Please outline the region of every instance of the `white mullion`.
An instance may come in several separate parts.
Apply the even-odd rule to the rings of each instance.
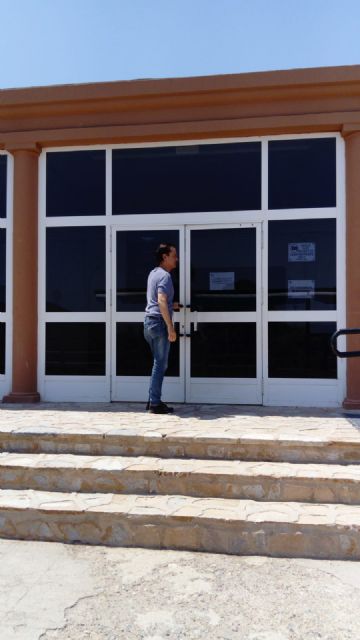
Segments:
[[[336,206],[332,208],[320,208],[316,209],[312,208],[306,209],[295,209],[269,210],[267,215],[269,221],[280,220],[297,220],[320,219],[328,219],[337,217],[337,211]]]
[[[343,139],[338,137],[336,147],[336,187],[337,209],[338,214],[336,224],[336,264],[337,318],[337,329],[346,328],[346,187],[345,176],[346,172],[345,153],[345,143]],[[341,396],[340,401],[346,396],[346,377],[347,361],[343,358],[338,358],[337,362],[338,366],[338,378],[340,382]],[[339,349],[346,348],[346,342],[345,338],[341,337],[338,343]]]
[[[317,311],[313,310],[305,311],[288,311],[283,310],[279,311],[268,311],[268,321],[271,322],[336,322],[337,316],[336,310],[332,311]]]
[[[107,222],[111,221],[112,215],[112,148],[106,148],[105,164],[106,168],[106,195],[105,214]]]
[[[100,323],[106,322],[107,318],[106,312],[46,312],[45,317],[45,322],[48,323],[52,322],[63,323],[69,323],[91,322]]]
[[[106,226],[107,219],[105,215],[101,216],[73,216],[51,217],[46,218],[46,227],[77,227],[82,226],[86,227],[95,226]]]

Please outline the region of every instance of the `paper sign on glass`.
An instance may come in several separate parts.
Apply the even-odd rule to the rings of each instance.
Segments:
[[[218,290],[235,290],[235,272],[210,272],[209,277],[210,282],[209,283],[209,287],[211,291]]]
[[[288,244],[288,262],[311,262],[315,261],[315,243],[309,242],[294,242]]]
[[[288,298],[313,298],[315,294],[315,280],[288,280]]]

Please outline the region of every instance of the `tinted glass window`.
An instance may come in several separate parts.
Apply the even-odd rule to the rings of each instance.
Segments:
[[[330,347],[330,339],[336,328],[336,323],[300,322],[269,323],[269,378],[337,378],[337,365],[336,358]]]
[[[92,215],[105,215],[105,151],[71,151],[67,152],[47,153],[46,203],[47,216],[69,216]]]
[[[191,377],[217,378],[256,378],[256,323],[206,323],[200,322],[198,326],[198,330],[194,332],[192,324],[191,339]]]
[[[249,228],[233,228],[229,229],[197,230],[191,232],[191,309],[201,311],[256,311],[256,230]]]
[[[319,220],[269,221],[269,310],[317,310],[336,309],[336,220]]]
[[[65,311],[104,311],[106,306],[105,293],[105,227],[64,227],[62,228],[47,228],[46,235],[46,258],[47,262],[46,275],[46,310],[54,312]]]
[[[6,327],[5,323],[0,323],[0,374],[5,374],[5,343],[6,331]]]
[[[269,209],[275,209],[326,207],[336,207],[336,138],[323,138],[321,139],[304,139],[273,141],[269,141]]]
[[[6,312],[6,229],[0,229],[0,312]]]
[[[105,331],[106,327],[105,323],[46,323],[46,375],[105,375]]]
[[[144,338],[143,331],[143,323],[117,323],[116,328],[116,376],[150,376],[151,373],[153,360],[149,346]],[[169,356],[168,367],[166,373],[166,377],[175,377],[179,376],[179,339],[171,345]],[[175,323],[175,328],[178,334],[178,325]]]
[[[179,249],[179,232],[175,230],[146,230],[142,231],[119,231],[116,236],[117,250],[116,256],[117,260],[116,268],[117,282],[117,298],[116,307],[117,311],[144,311],[146,304],[147,279],[150,271],[155,267],[155,260],[154,256],[157,246],[162,242],[167,242]],[[174,300],[179,302],[179,270],[176,269],[170,273],[174,284]]]
[[[217,211],[232,210],[253,210],[261,208],[261,145],[257,142],[217,145],[204,145],[173,147],[132,149],[119,149],[113,151],[113,214]]]
[[[7,174],[7,155],[0,155],[0,218],[6,218],[6,196]]]

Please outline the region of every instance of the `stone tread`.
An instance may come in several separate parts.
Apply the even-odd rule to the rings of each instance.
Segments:
[[[261,503],[256,501],[207,498],[197,498],[179,495],[165,496],[149,496],[106,494],[56,493],[43,491],[25,490],[0,490],[0,514],[8,510],[29,512],[34,510],[49,513],[110,513],[122,516],[137,516],[145,518],[152,516],[161,518],[190,519],[210,519],[222,521],[268,523],[293,523],[305,525],[343,526],[353,528],[360,533],[360,506],[319,504],[315,505],[295,502],[283,503],[273,502]]]
[[[7,468],[32,469],[39,471],[49,469],[55,469],[69,471],[91,470],[100,472],[120,472],[159,473],[163,475],[204,474],[215,477],[239,477],[256,478],[267,477],[288,479],[293,478],[310,480],[315,479],[331,479],[340,481],[360,482],[360,465],[313,464],[309,463],[303,464],[288,462],[270,462],[227,460],[181,459],[167,459],[144,456],[135,457],[111,456],[98,456],[71,454],[21,453],[1,452],[0,457],[0,472]]]

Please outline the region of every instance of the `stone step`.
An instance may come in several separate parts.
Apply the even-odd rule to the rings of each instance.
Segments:
[[[309,429],[302,433],[295,429],[292,436],[290,427],[286,434],[278,434],[275,430],[267,432],[257,431],[250,426],[246,431],[235,426],[224,431],[204,426],[190,430],[169,428],[155,423],[151,429],[105,427],[89,428],[86,424],[81,429],[80,424],[55,426],[33,426],[0,428],[0,451],[39,453],[39,452],[119,456],[148,456],[166,458],[190,458],[222,460],[281,461],[301,463],[320,463],[353,464],[360,463],[360,435],[358,429],[349,426],[341,427],[335,432],[324,427],[324,432],[322,436],[321,426],[314,429],[314,436]]]
[[[353,504],[360,504],[360,465],[340,465],[261,462],[182,459],[163,459],[147,457],[84,456],[69,454],[33,454],[1,453],[0,458],[0,488],[5,489],[27,489],[51,491],[139,494],[182,495],[202,497],[245,499],[264,501],[290,501]]]
[[[119,546],[137,546],[156,549],[165,548],[246,555],[263,555],[283,557],[323,558],[343,560],[360,560],[360,507],[343,505],[259,502],[248,500],[236,500],[182,496],[146,496],[106,494],[56,493],[28,490],[24,491],[0,490],[0,537],[16,539],[37,540]]]

